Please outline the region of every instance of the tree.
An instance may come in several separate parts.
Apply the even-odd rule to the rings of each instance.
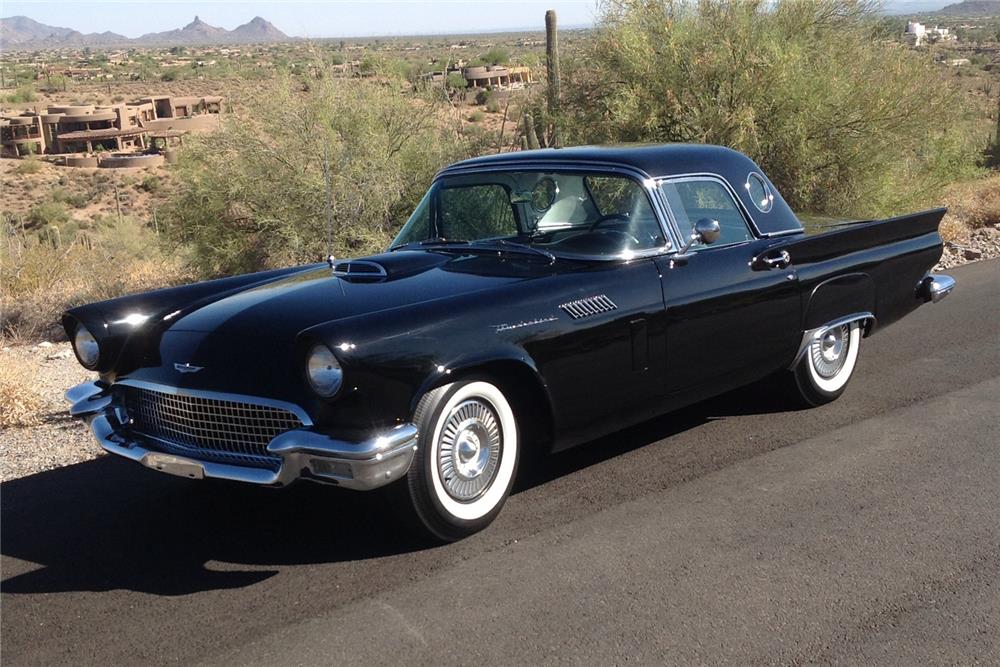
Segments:
[[[568,72],[571,83],[563,87],[566,132],[573,143],[638,141],[715,143],[739,149],[757,160],[794,208],[841,215],[874,215],[913,205],[954,168],[974,169],[974,134],[967,131],[963,99],[927,57],[881,38],[873,4],[848,0],[701,1],[696,4],[677,0],[613,0],[604,2],[594,42],[579,65]]]
[[[227,117],[220,132],[190,138],[178,166],[179,194],[165,213],[167,234],[176,242],[193,245],[197,269],[204,275],[216,275],[314,261],[326,255],[326,185],[324,181],[324,156],[329,155],[332,207],[335,221],[334,254],[340,258],[383,250],[424,193],[437,169],[468,152],[453,131],[438,122],[443,102],[409,96],[396,86],[327,77],[312,82],[306,93],[298,81],[287,77],[278,80],[248,118]]]

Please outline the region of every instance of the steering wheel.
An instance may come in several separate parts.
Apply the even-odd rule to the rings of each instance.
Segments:
[[[628,215],[619,213],[613,213],[601,217],[589,227],[588,231],[593,232],[604,223],[613,221],[618,222],[630,223],[630,219]]]

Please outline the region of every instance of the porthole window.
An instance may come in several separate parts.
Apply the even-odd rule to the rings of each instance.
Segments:
[[[766,213],[770,211],[773,205],[774,196],[769,186],[760,174],[752,173],[748,177],[745,186],[747,190],[749,197],[759,211]]]

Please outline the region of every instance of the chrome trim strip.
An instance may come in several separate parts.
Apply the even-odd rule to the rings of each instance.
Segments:
[[[924,299],[933,303],[937,303],[949,295],[954,290],[956,283],[955,279],[949,275],[941,274],[930,274],[922,281],[923,293]]]
[[[842,317],[827,323],[819,327],[805,331],[802,338],[798,351],[788,369],[794,369],[812,343],[816,340],[821,339],[828,330],[856,321],[861,320],[868,322],[863,335],[868,336],[875,326],[877,321],[876,317],[871,312],[859,312]]]
[[[305,427],[312,426],[313,422],[307,413],[298,405],[280,400],[263,397],[222,392],[184,388],[132,379],[118,380],[114,385],[128,386],[180,396],[229,401],[261,405],[286,410],[296,415]]]

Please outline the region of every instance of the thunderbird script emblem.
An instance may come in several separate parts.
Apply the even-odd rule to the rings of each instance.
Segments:
[[[174,363],[174,369],[181,373],[195,373],[203,370],[203,367],[194,366],[188,363]]]

